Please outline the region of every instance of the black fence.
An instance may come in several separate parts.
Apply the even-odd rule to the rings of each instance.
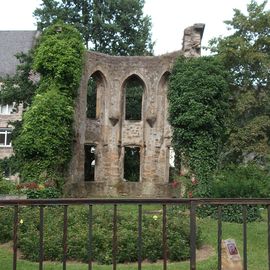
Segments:
[[[44,206],[63,206],[63,241],[62,245],[63,249],[63,269],[67,269],[67,252],[68,248],[67,244],[68,236],[68,207],[72,205],[87,205],[89,209],[88,230],[88,269],[93,270],[92,246],[93,232],[93,207],[96,205],[113,205],[113,230],[112,253],[113,257],[112,262],[112,269],[117,270],[117,211],[119,205],[131,204],[138,206],[138,228],[137,232],[138,265],[138,269],[142,269],[142,246],[143,242],[142,235],[142,210],[144,205],[151,204],[157,204],[162,205],[162,234],[163,270],[167,269],[167,215],[167,205],[184,205],[189,206],[190,212],[190,270],[196,270],[196,207],[204,205],[213,205],[217,206],[217,222],[218,228],[217,232],[218,270],[221,270],[222,228],[222,208],[226,205],[242,205],[242,221],[243,226],[242,230],[243,236],[243,269],[248,270],[247,259],[247,206],[252,205],[261,205],[266,206],[268,214],[267,220],[268,228],[268,269],[270,270],[270,199],[47,199],[32,199],[18,200],[13,199],[9,200],[0,200],[0,207],[10,206],[14,206],[13,235],[13,270],[17,269],[18,230],[19,218],[19,207],[26,206],[35,206],[39,207],[39,270],[44,269],[44,241],[43,237],[44,227]]]

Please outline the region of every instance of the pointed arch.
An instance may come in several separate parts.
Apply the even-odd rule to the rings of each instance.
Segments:
[[[124,90],[124,119],[127,120],[142,120],[142,111],[143,107],[142,105],[143,101],[143,97],[145,89],[145,84],[143,80],[137,75],[133,74],[127,78],[124,82],[123,86]]]
[[[100,117],[101,105],[102,104],[101,100],[102,96],[102,92],[105,91],[105,87],[106,81],[105,77],[102,72],[98,70],[99,71],[96,71],[89,77],[87,85],[87,103],[86,114],[87,118],[93,119],[97,119]]]
[[[168,89],[167,88],[169,77],[171,73],[169,71],[165,71],[167,72],[164,72],[159,81],[158,87],[159,89],[159,93],[160,91],[165,92],[163,91]]]

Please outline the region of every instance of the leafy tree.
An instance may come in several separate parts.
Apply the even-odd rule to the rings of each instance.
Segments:
[[[197,180],[198,184],[195,191],[197,196],[208,196],[210,192],[212,175],[217,166],[220,152],[225,134],[226,119],[228,108],[228,94],[227,73],[221,61],[216,57],[203,57],[199,58],[181,58],[177,60],[174,66],[170,77],[168,97],[169,103],[169,120],[173,128],[173,146],[176,153],[177,163],[182,163],[189,168],[190,174],[194,174]]]
[[[91,19],[90,18],[92,11],[92,0],[65,0],[61,1],[53,0],[43,0],[42,6],[34,11],[34,15],[37,20],[38,29],[42,30],[46,28],[60,20],[65,23],[72,24],[78,29],[82,36],[86,45],[87,45],[90,40]]]
[[[42,75],[42,80],[38,91],[46,91],[48,85],[55,84],[60,88],[61,92],[71,97],[75,97],[81,78],[83,61],[82,56],[84,49],[81,38],[78,31],[71,26],[62,24],[56,24],[46,29],[40,40],[39,44],[35,51],[34,57],[33,68]]]
[[[80,82],[82,69],[84,48],[80,34],[75,28],[64,24],[57,24],[51,26],[44,32],[34,53],[33,67],[41,74],[41,80],[32,104],[23,115],[23,119],[21,127],[16,133],[13,143],[17,168],[24,181],[37,181],[46,180],[46,177],[56,180],[63,175],[71,155],[71,145],[73,137],[73,129],[72,131],[74,98]]]
[[[144,16],[143,14],[144,0],[93,0],[93,16],[91,36],[91,40],[94,45],[93,49],[105,53],[116,55],[148,55],[152,53],[153,47],[151,40],[151,21],[149,16]]]
[[[82,36],[87,47],[92,43],[93,49],[97,51],[114,55],[134,55],[151,54],[153,47],[151,40],[151,21],[149,17],[143,15],[144,0],[58,0],[43,0],[41,8],[37,8],[34,13],[38,23],[38,29],[42,30],[58,20],[74,25],[78,29]]]
[[[31,180],[38,181],[43,173],[48,177],[52,177],[56,175],[58,171],[62,172],[70,158],[71,152],[70,148],[72,139],[72,133],[73,111],[72,102],[59,92],[57,88],[53,87],[44,94],[38,94],[34,99],[32,106],[25,113],[23,119],[23,125],[19,135],[13,140],[13,145],[17,160],[20,160],[20,174],[23,180]]]
[[[2,103],[7,104],[11,103],[16,102],[16,105],[23,104],[24,108],[25,108],[31,104],[33,97],[38,85],[38,75],[32,72],[33,50],[27,54],[21,53],[16,56],[20,63],[17,67],[16,72],[14,76],[8,76],[4,78],[0,78],[0,81],[3,83],[1,88],[0,97]]]
[[[222,38],[213,39],[210,43],[212,52],[216,53],[221,57],[231,74],[231,79],[230,84],[232,100],[232,112],[231,131],[224,154],[224,161],[231,162],[244,162],[252,160],[259,160],[264,162],[270,154],[269,135],[270,137],[270,86],[269,82],[270,76],[270,38],[269,34],[270,30],[270,11],[265,9],[267,1],[260,4],[253,0],[247,5],[247,16],[239,10],[235,8],[232,20],[224,22],[235,32],[232,35]]]

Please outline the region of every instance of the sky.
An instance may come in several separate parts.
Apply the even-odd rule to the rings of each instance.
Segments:
[[[239,9],[245,13],[246,7],[250,0],[145,0],[144,13],[151,16],[152,20],[152,38],[155,43],[154,51],[155,55],[159,55],[181,49],[182,43],[183,32],[185,28],[196,23],[205,23],[205,28],[202,45],[206,46],[211,38],[221,36],[225,36],[229,34],[223,21],[232,19],[234,7]],[[33,11],[41,4],[42,0],[0,0],[0,30],[36,30],[35,20],[32,15]],[[267,9],[270,9],[270,0],[267,5]],[[262,3],[262,0],[258,0],[258,3]]]

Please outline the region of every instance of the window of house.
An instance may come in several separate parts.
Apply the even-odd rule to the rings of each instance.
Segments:
[[[0,105],[0,114],[4,115],[8,115],[12,113],[14,108],[14,105],[12,104],[3,104],[5,105]]]
[[[11,147],[11,129],[1,128],[0,129],[0,147]]]
[[[85,155],[84,172],[85,177],[85,181],[95,181],[95,172],[96,154],[96,146],[94,145],[85,145],[84,147]]]
[[[126,82],[125,87],[125,119],[128,120],[141,120],[142,116],[142,102],[144,89],[144,85],[141,79],[138,77],[134,75],[129,78]]]
[[[135,147],[124,147],[124,179],[127,181],[135,182],[139,182],[140,180],[140,149],[141,148],[133,146]]]

